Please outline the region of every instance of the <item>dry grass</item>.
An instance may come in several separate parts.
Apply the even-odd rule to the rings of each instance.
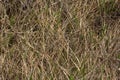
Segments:
[[[4,0],[0,1],[0,80],[120,80],[120,5],[120,1],[118,0],[103,0]]]

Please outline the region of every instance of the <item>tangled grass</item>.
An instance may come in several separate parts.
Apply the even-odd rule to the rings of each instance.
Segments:
[[[120,0],[0,0],[0,80],[120,80],[120,4]]]

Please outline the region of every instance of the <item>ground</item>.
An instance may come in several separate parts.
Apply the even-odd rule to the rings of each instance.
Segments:
[[[0,80],[120,80],[120,4],[120,0],[0,0]]]

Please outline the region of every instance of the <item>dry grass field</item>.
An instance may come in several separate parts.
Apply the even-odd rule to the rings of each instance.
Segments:
[[[0,80],[120,80],[120,0],[0,0]]]

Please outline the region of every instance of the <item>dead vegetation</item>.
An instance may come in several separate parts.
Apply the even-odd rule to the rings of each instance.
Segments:
[[[104,0],[1,0],[0,3],[0,80],[58,80],[119,80],[120,78],[120,38],[120,4],[119,0],[110,0],[112,1]]]

